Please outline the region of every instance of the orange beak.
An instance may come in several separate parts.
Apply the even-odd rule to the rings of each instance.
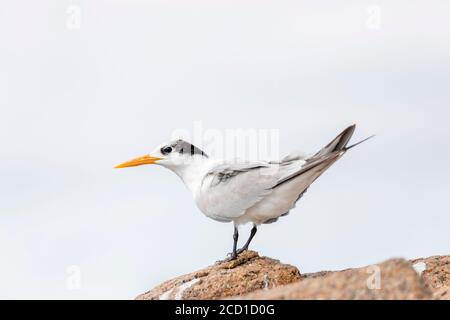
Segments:
[[[144,155],[146,156],[139,157],[115,166],[115,168],[123,168],[137,166],[148,164],[153,164],[162,159],[162,158],[155,157],[148,155]]]

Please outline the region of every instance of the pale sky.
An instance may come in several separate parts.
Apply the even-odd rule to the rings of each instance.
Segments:
[[[0,4],[0,215],[0,298],[131,298],[170,278],[197,270],[225,257],[232,244],[232,225],[218,223],[205,217],[195,206],[190,194],[176,175],[159,166],[114,170],[113,165],[147,153],[179,132],[190,133],[194,143],[223,151],[233,147],[218,139],[239,129],[277,133],[280,156],[296,150],[314,153],[348,125],[356,123],[355,141],[374,133],[377,137],[352,150],[314,183],[290,215],[260,229],[251,246],[262,254],[297,266],[303,273],[373,264],[394,257],[411,258],[450,253],[449,185],[450,93],[450,2],[446,1],[251,1],[151,1],[147,0],[63,1],[2,0]],[[195,136],[194,132],[199,123],[203,129]],[[248,234],[242,229],[242,241]]]

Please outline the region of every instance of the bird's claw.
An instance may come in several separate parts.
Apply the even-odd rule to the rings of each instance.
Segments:
[[[238,255],[247,250],[247,248],[241,248],[239,249],[235,251],[237,252],[230,252],[226,254],[227,258],[219,262],[227,262],[232,261],[236,259],[237,259]]]
[[[233,254],[233,252],[230,252],[226,254],[226,258],[222,260],[216,261],[218,263],[229,262],[234,260],[237,259],[238,255],[237,251],[236,254]]]
[[[236,259],[239,253],[236,251],[237,252],[233,252],[227,253],[227,258],[225,260],[227,261],[231,261]]]

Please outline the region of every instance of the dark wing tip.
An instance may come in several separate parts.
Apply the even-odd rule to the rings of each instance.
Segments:
[[[333,151],[336,151],[344,149],[350,140],[352,136],[354,133],[356,126],[356,124],[353,124],[345,129],[342,133],[338,135],[334,140],[339,139],[339,141]]]
[[[346,145],[347,145],[351,138],[355,130],[356,126],[356,124],[352,124],[354,125],[349,126],[345,129],[332,140],[324,147],[315,154],[314,157],[317,157],[332,153],[338,151],[345,150]]]

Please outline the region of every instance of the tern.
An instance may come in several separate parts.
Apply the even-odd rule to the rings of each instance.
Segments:
[[[352,145],[347,146],[355,130],[355,124],[347,128],[323,148],[314,154],[308,156],[298,153],[292,153],[278,161],[253,161],[237,160],[229,161],[213,159],[200,149],[192,144],[181,139],[162,144],[149,154],[131,160],[116,166],[116,168],[132,167],[149,164],[156,164],[167,168],[177,174],[191,192],[197,206],[207,217],[220,222],[233,222],[234,226],[233,241],[233,247],[230,258],[235,260],[241,252],[247,250],[260,225],[272,223],[287,215],[310,186],[317,178],[350,149],[372,137],[367,138]],[[239,233],[238,226],[251,222],[253,226],[248,239],[241,249],[237,249]]]

